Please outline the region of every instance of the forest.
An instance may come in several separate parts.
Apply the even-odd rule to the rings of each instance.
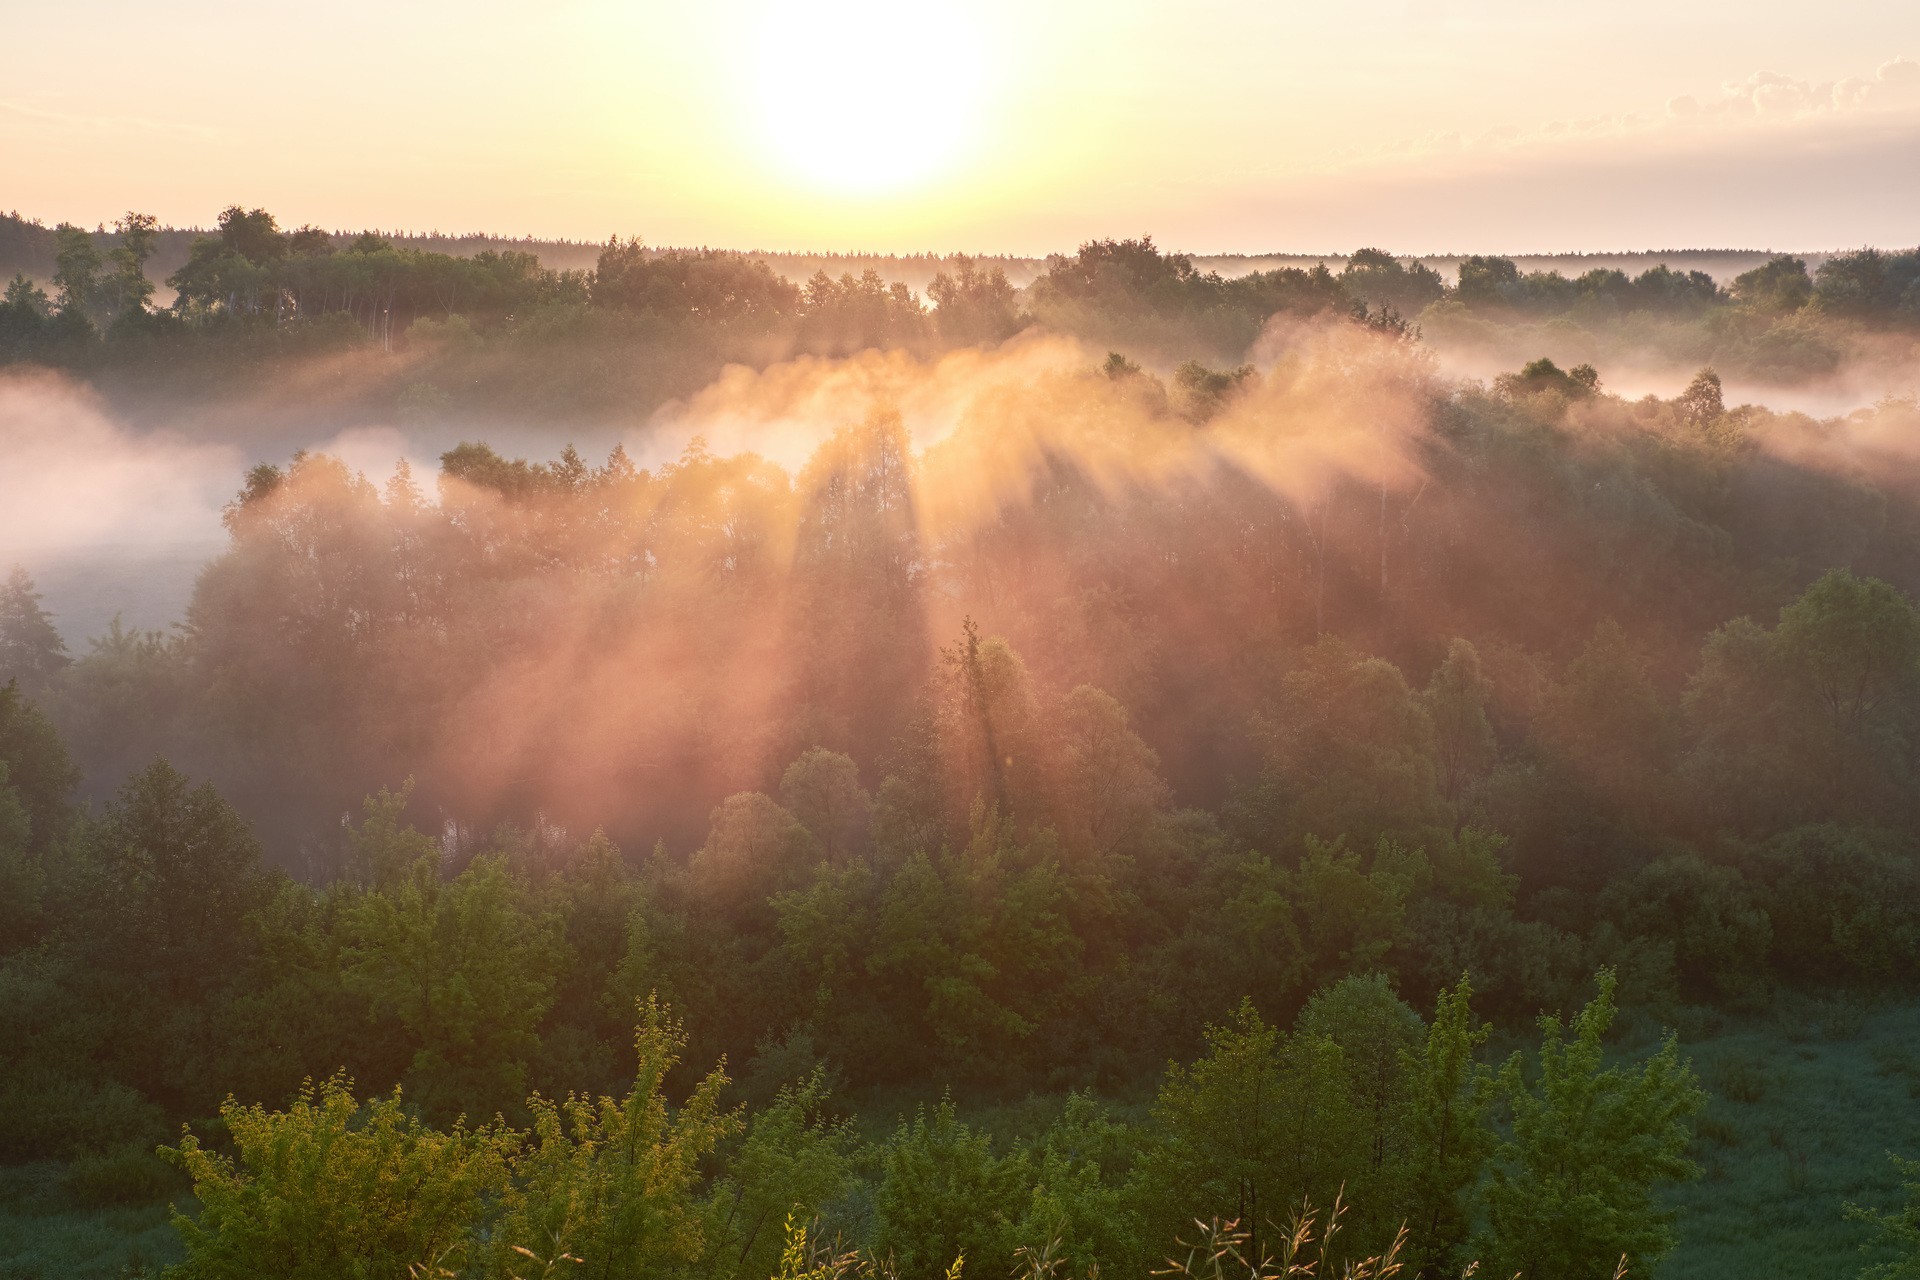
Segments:
[[[1730,401],[1721,372],[1757,364],[1812,378],[1920,334],[1920,250],[1776,258],[1723,284],[1701,271],[1522,273],[1510,258],[1466,257],[1454,278],[1383,252],[1226,278],[1146,239],[1088,242],[1017,289],[991,260],[946,259],[922,295],[875,272],[792,281],[747,254],[609,242],[588,271],[491,248],[466,257],[301,228],[234,206],[156,291],[153,219],[130,213],[108,238],[61,226],[51,281],[16,277],[0,307],[0,380],[204,400],[311,365],[403,421],[475,425],[430,474],[368,475],[322,450],[269,453],[231,480],[224,549],[200,571],[179,626],[63,636],[24,564],[0,596],[0,1277],[769,1277],[1638,1277],[1920,1273],[1920,423],[1910,394],[1827,417]],[[1608,366],[1534,355],[1484,379],[1449,370],[1429,336],[1462,328],[1522,343],[1554,324],[1668,340],[1687,370],[1665,396],[1617,394]],[[646,413],[669,398],[748,430],[737,447],[696,434],[662,462],[579,452],[564,432],[599,412]],[[484,428],[507,408],[554,422],[544,455],[494,448]]]

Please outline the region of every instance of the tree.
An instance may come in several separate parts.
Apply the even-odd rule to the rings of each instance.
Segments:
[[[1020,1234],[1023,1246],[1036,1253],[1051,1252],[1067,1261],[1074,1274],[1123,1274],[1144,1260],[1143,1242],[1137,1237],[1138,1219],[1128,1196],[1128,1179],[1140,1146],[1140,1130],[1115,1120],[1089,1093],[1071,1092],[1059,1114],[1034,1149],[1034,1190]]]
[[[1665,940],[1671,946],[1681,994],[1693,1000],[1721,1000],[1752,992],[1763,981],[1771,938],[1770,920],[1744,876],[1735,867],[1712,865],[1695,853],[1684,852],[1657,859],[1627,878],[1616,880],[1603,894],[1602,905],[1629,938]],[[1794,904],[1792,910],[1804,910],[1808,904]]]
[[[576,1260],[582,1280],[641,1280],[703,1261],[711,1245],[711,1212],[698,1195],[703,1163],[741,1125],[740,1117],[719,1105],[728,1078],[717,1068],[701,1078],[683,1107],[669,1107],[664,1085],[686,1043],[684,1033],[651,998],[640,1002],[635,1044],[638,1065],[633,1085],[623,1099],[571,1095],[559,1103],[536,1096],[528,1101],[534,1120],[530,1143],[512,1161],[513,1182],[505,1194],[500,1224],[491,1235],[496,1275],[515,1275],[516,1255],[551,1260],[565,1254]]]
[[[1920,660],[1920,611],[1895,588],[1879,579],[1857,577],[1846,569],[1828,571],[1781,613],[1776,635],[1783,659],[1813,696],[1837,737],[1858,740],[1866,735],[1872,718],[1897,695],[1911,690]]]
[[[60,737],[45,713],[23,693],[17,681],[9,680],[0,687],[0,763],[7,767],[9,784],[23,807],[28,824],[27,844],[30,851],[43,860],[67,833],[72,815],[72,795],[81,777]]]
[[[102,265],[101,256],[89,233],[78,227],[63,223],[56,228],[55,269],[53,281],[58,291],[57,300],[60,312],[91,321],[99,292],[99,275]]]
[[[1869,1267],[1860,1272],[1860,1280],[1920,1280],[1920,1162],[1896,1157],[1891,1158],[1900,1178],[1905,1202],[1893,1211],[1879,1211],[1852,1204],[1847,1205],[1846,1215],[1849,1220],[1869,1224],[1875,1228],[1875,1238],[1869,1246],[1896,1255],[1891,1259]]]
[[[849,756],[814,746],[789,765],[780,782],[780,794],[786,809],[808,830],[828,861],[842,860],[857,850],[864,837],[872,808],[872,798],[861,785],[858,767]]]
[[[1686,698],[1686,710],[1699,738],[1691,765],[1730,819],[1755,826],[1755,814],[1777,826],[1796,819],[1850,817],[1866,812],[1895,813],[1914,770],[1908,727],[1920,679],[1920,610],[1889,583],[1838,569],[1827,572],[1782,611],[1772,631],[1738,618],[1710,635]]]
[[[1776,315],[1799,310],[1810,300],[1813,292],[1813,282],[1804,259],[1782,254],[1771,259],[1765,264],[1737,276],[1732,283],[1732,294],[1738,302],[1764,314]]]
[[[1494,1074],[1475,1057],[1492,1031],[1489,1025],[1474,1026],[1471,1016],[1472,985],[1464,974],[1452,990],[1441,990],[1423,1043],[1401,1052],[1405,1094],[1405,1183],[1402,1202],[1410,1232],[1410,1268],[1421,1277],[1454,1276],[1474,1222],[1474,1194],[1498,1141],[1488,1121],[1497,1091]]]
[[[348,829],[348,872],[364,887],[382,891],[396,888],[423,860],[437,861],[440,851],[437,842],[404,822],[405,811],[414,789],[414,779],[408,778],[398,793],[383,787],[379,793],[364,799],[362,822]]]
[[[1395,1184],[1400,1173],[1407,1082],[1403,1058],[1420,1042],[1424,1029],[1420,1017],[1394,994],[1385,974],[1346,977],[1317,993],[1301,1012],[1294,1034],[1325,1041],[1337,1047],[1364,1140],[1366,1161],[1365,1176],[1348,1189],[1349,1199],[1367,1216],[1384,1222],[1398,1196]]]
[[[1300,665],[1281,680],[1280,696],[1260,723],[1269,767],[1292,795],[1292,820],[1297,829],[1330,841],[1343,835],[1369,845],[1381,834],[1419,832],[1443,820],[1444,808],[1436,782],[1434,731],[1429,715],[1394,664],[1357,653],[1342,641],[1328,636],[1306,652]]]
[[[557,919],[528,903],[498,854],[478,858],[453,881],[442,881],[437,856],[416,860],[405,879],[387,890],[368,893],[353,905],[346,926],[345,979],[370,1002],[376,1016],[394,1018],[410,1033],[415,1049],[409,1074],[417,1098],[430,1115],[453,1115],[469,1104],[489,1109],[513,1107],[523,1095],[526,1059],[537,1044],[535,1028],[550,1005],[561,958]]]
[[[827,1113],[828,1093],[824,1071],[817,1067],[804,1079],[783,1087],[770,1105],[752,1117],[743,1144],[715,1189],[715,1201],[725,1208],[716,1245],[723,1251],[717,1261],[740,1280],[763,1280],[774,1272],[783,1244],[782,1223],[789,1218],[807,1222],[852,1186],[855,1135],[850,1121],[830,1119]]]
[[[1031,1171],[1024,1154],[996,1158],[989,1138],[960,1122],[950,1099],[943,1099],[930,1115],[922,1109],[910,1125],[903,1121],[881,1154],[881,1179],[874,1195],[874,1253],[890,1259],[900,1276],[948,1275],[959,1259],[968,1269],[991,1273],[1007,1264],[1019,1242],[1018,1228],[1031,1188]]]
[[[1556,1015],[1543,1017],[1538,1081],[1529,1087],[1516,1053],[1501,1071],[1501,1092],[1512,1113],[1512,1136],[1497,1151],[1486,1196],[1486,1224],[1481,1253],[1493,1275],[1553,1276],[1562,1280],[1605,1280],[1624,1257],[1631,1275],[1644,1278],[1673,1243],[1672,1211],[1659,1208],[1653,1194],[1661,1184],[1698,1176],[1698,1169],[1687,1156],[1692,1118],[1706,1100],[1672,1036],[1654,1056],[1636,1065],[1606,1066],[1603,1039],[1615,1015],[1613,971],[1600,971],[1597,994],[1567,1028]]]
[[[107,311],[113,319],[143,314],[154,292],[154,285],[145,275],[145,263],[153,254],[157,241],[157,219],[151,215],[130,211],[114,224],[118,242],[107,258],[113,270],[101,283]]]
[[[1564,678],[1547,692],[1537,735],[1579,785],[1604,798],[1628,816],[1647,819],[1657,814],[1677,746],[1674,719],[1648,674],[1645,661],[1616,622],[1608,618],[1596,627],[1593,637],[1567,667]]]
[[[1102,691],[1083,684],[1069,694],[1059,714],[1063,795],[1062,816],[1072,844],[1102,857],[1134,847],[1166,800],[1168,791],[1160,776],[1158,755],[1130,728],[1125,707]]]
[[[172,1218],[187,1257],[173,1272],[183,1280],[250,1280],[268,1274],[294,1280],[379,1280],[408,1274],[408,1268],[466,1264],[485,1224],[488,1205],[507,1190],[507,1161],[517,1138],[502,1128],[432,1130],[402,1105],[401,1094],[357,1102],[347,1078],[337,1075],[316,1089],[310,1083],[284,1112],[239,1104],[230,1097],[219,1112],[234,1155],[209,1150],[190,1130],[162,1154],[191,1178],[199,1208],[195,1215],[176,1212]]]
[[[711,904],[729,909],[756,907],[774,893],[794,886],[813,856],[812,837],[794,815],[761,792],[743,792],[730,796],[712,810],[708,838],[688,863],[689,880],[695,892]]]
[[[28,690],[42,688],[71,663],[64,644],[47,611],[40,605],[41,597],[25,567],[15,566],[0,589],[0,683],[18,679]]]
[[[1016,292],[1000,266],[984,267],[975,259],[961,253],[952,259],[953,273],[938,272],[926,292],[935,305],[934,321],[942,337],[951,343],[965,345],[997,343],[1017,332],[1023,323],[1018,308]]]
[[[1458,814],[1476,783],[1483,779],[1495,760],[1497,747],[1486,709],[1492,689],[1481,670],[1479,655],[1471,643],[1458,637],[1450,642],[1445,660],[1435,671],[1421,698],[1433,726],[1440,790]]]
[[[41,919],[41,900],[45,879],[44,870],[29,853],[30,818],[19,795],[8,781],[6,764],[0,760],[0,959],[37,939]]]
[[[1721,379],[1712,368],[1702,368],[1675,402],[1685,423],[1697,429],[1711,425],[1725,414]]]
[[[1207,1028],[1207,1053],[1190,1066],[1171,1065],[1153,1108],[1154,1137],[1136,1164],[1132,1193],[1142,1213],[1142,1237],[1149,1242],[1172,1240],[1196,1219],[1235,1219],[1251,1236],[1251,1256],[1262,1256],[1262,1243],[1286,1228],[1286,1214],[1305,1197],[1320,1205],[1330,1203],[1349,1178],[1366,1167],[1367,1147],[1339,1047],[1308,1032],[1286,1037],[1259,1017],[1250,1001],[1244,1001],[1226,1023]]]
[[[163,759],[125,783],[90,834],[91,903],[100,918],[92,931],[93,962],[121,975],[134,975],[155,987],[154,998],[164,1006],[190,1003],[233,977],[238,949],[249,932],[248,919],[269,893],[270,885],[260,866],[260,847],[243,819],[206,783],[197,788]]]

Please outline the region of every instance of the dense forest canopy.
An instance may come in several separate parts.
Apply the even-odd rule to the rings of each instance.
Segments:
[[[1187,1246],[1214,1258],[1311,1249],[1434,1275],[1648,1276],[1686,1228],[1664,1197],[1732,1143],[1674,1034],[1802,995],[1909,998],[1920,975],[1920,404],[1899,396],[1829,419],[1734,403],[1712,367],[1669,396],[1616,395],[1606,364],[1532,356],[1486,381],[1450,376],[1422,336],[1433,326],[1676,325],[1759,344],[1900,341],[1920,324],[1920,253],[1773,259],[1722,287],[1699,271],[1524,273],[1509,259],[1467,258],[1456,279],[1370,249],[1342,266],[1221,275],[1145,240],[1088,242],[1020,290],[990,261],[951,260],[921,295],[872,271],[791,282],[749,255],[608,243],[591,270],[550,271],[524,251],[444,255],[369,234],[346,240],[233,207],[168,278],[177,300],[153,307],[153,219],[128,214],[110,247],[61,227],[55,295],[18,278],[0,312],[12,379],[222,378],[335,349],[401,369],[406,414],[447,419],[496,394],[575,406],[632,390],[607,353],[648,353],[700,411],[798,453],[691,442],[666,461],[498,450],[478,431],[440,456],[438,475],[367,476],[324,450],[265,457],[233,482],[224,550],[200,572],[182,626],[67,643],[23,568],[0,587],[0,1010],[0,1160],[62,1163],[65,1193],[96,1205],[177,1196],[181,1276],[520,1275],[565,1264],[608,1276],[943,1275],[951,1268],[1144,1275]],[[1893,1261],[1907,1219],[1861,1207]],[[972,1108],[1023,1117],[991,1135]]]

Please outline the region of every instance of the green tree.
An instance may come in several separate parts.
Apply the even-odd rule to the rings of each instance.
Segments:
[[[1774,636],[1783,662],[1811,699],[1834,743],[1831,766],[1839,772],[1853,765],[1851,747],[1884,750],[1890,746],[1882,716],[1898,696],[1912,692],[1920,655],[1920,611],[1899,591],[1887,583],[1836,568],[1824,575],[1783,611]],[[1845,783],[1836,775],[1836,790]]]
[[[151,984],[161,1007],[191,1003],[231,980],[249,930],[249,917],[267,898],[271,885],[260,865],[260,847],[245,822],[207,783],[197,787],[164,760],[159,760],[126,782],[89,834],[90,904],[99,917],[92,929],[92,963]]]
[[[62,313],[92,320],[100,289],[99,276],[103,264],[101,256],[89,233],[78,227],[62,223],[55,231],[55,268],[53,282],[57,289],[57,306]]]
[[[1859,1274],[1861,1280],[1920,1280],[1920,1162],[1896,1157],[1891,1158],[1900,1177],[1904,1203],[1893,1211],[1880,1211],[1852,1204],[1846,1206],[1846,1215],[1849,1220],[1867,1224],[1875,1228],[1875,1238],[1866,1247],[1893,1254],[1891,1259],[1865,1268]]]
[[[1492,690],[1482,672],[1478,653],[1470,642],[1457,638],[1451,641],[1444,661],[1431,678],[1420,699],[1434,727],[1435,754],[1441,792],[1459,814],[1477,783],[1484,779],[1494,761],[1497,749],[1493,729],[1486,710]]]
[[[405,879],[389,890],[367,893],[352,908],[346,928],[349,941],[343,960],[348,985],[368,999],[376,1015],[396,1019],[409,1033],[416,1047],[409,1076],[421,1104],[432,1116],[512,1108],[523,1094],[527,1058],[536,1046],[535,1030],[551,1003],[562,958],[558,921],[550,912],[535,906],[509,874],[502,856],[482,856],[452,881],[442,880],[436,856],[420,857]]]
[[[0,760],[0,958],[37,940],[40,930],[42,902],[46,879],[45,870],[29,851],[31,819],[17,791],[9,783],[6,764]]]
[[[1072,846],[1102,857],[1135,848],[1167,799],[1168,791],[1160,776],[1158,755],[1130,728],[1126,709],[1114,698],[1091,686],[1081,684],[1068,695],[1058,717],[1061,746],[1062,797],[1061,816]]]
[[[0,762],[7,767],[9,782],[23,808],[28,822],[27,845],[38,856],[45,859],[68,830],[72,816],[72,797],[81,777],[59,735],[44,712],[24,694],[16,681],[10,680],[0,687]]]
[[[685,1034],[651,998],[640,1003],[635,1042],[638,1065],[633,1085],[623,1099],[570,1095],[561,1103],[532,1097],[533,1128],[529,1144],[512,1158],[513,1181],[504,1198],[501,1219],[491,1238],[497,1275],[513,1275],[521,1249],[547,1260],[564,1253],[578,1260],[574,1273],[586,1280],[638,1280],[694,1265],[706,1257],[713,1237],[713,1210],[699,1195],[703,1164],[741,1122],[719,1102],[728,1079],[718,1068],[700,1080],[683,1107],[671,1108],[665,1094],[665,1082],[685,1045]]]
[[[1593,636],[1567,668],[1563,679],[1547,691],[1537,735],[1578,785],[1610,802],[1626,815],[1649,820],[1658,814],[1678,744],[1675,721],[1648,674],[1645,661],[1618,624],[1609,619],[1597,626]]]
[[[1471,1022],[1472,983],[1463,975],[1454,989],[1439,992],[1434,1016],[1423,1043],[1401,1052],[1405,1092],[1405,1182],[1402,1202],[1410,1235],[1408,1260],[1412,1270],[1422,1277],[1455,1276],[1473,1224],[1475,1195],[1498,1140],[1489,1122],[1497,1085],[1492,1071],[1475,1058],[1492,1028]]]
[[[347,860],[349,872],[359,884],[378,891],[396,888],[423,860],[438,860],[440,849],[436,841],[404,822],[405,811],[414,790],[414,779],[408,778],[398,793],[383,787],[380,792],[364,799],[362,821],[347,831]]]
[[[24,567],[15,566],[0,589],[0,683],[18,679],[27,690],[43,688],[70,663],[63,640],[43,606],[33,580]]]
[[[1683,421],[1696,429],[1711,426],[1726,413],[1721,379],[1712,368],[1702,368],[1675,402]]]
[[[1538,1080],[1529,1086],[1517,1053],[1501,1072],[1501,1091],[1512,1111],[1512,1135],[1496,1153],[1487,1194],[1482,1254],[1492,1275],[1556,1276],[1565,1280],[1605,1280],[1624,1256],[1632,1276],[1646,1277],[1673,1242],[1672,1211],[1659,1208],[1654,1193],[1662,1184],[1698,1176],[1698,1169],[1687,1156],[1692,1118],[1706,1101],[1672,1037],[1647,1061],[1607,1067],[1603,1039],[1615,1015],[1613,971],[1600,971],[1597,995],[1567,1027],[1555,1016],[1543,1016]]]
[[[1035,1148],[1034,1190],[1020,1234],[1023,1246],[1037,1253],[1049,1248],[1078,1274],[1121,1274],[1148,1256],[1138,1234],[1138,1221],[1128,1193],[1129,1176],[1139,1150],[1139,1130],[1115,1120],[1090,1094],[1070,1093],[1058,1118],[1050,1125]]]
[[[1422,1039],[1424,1028],[1420,1016],[1397,997],[1384,974],[1348,977],[1317,993],[1302,1011],[1295,1025],[1295,1036],[1327,1042],[1338,1048],[1365,1160],[1358,1174],[1346,1188],[1345,1197],[1356,1209],[1347,1226],[1363,1230],[1370,1238],[1367,1247],[1383,1247],[1399,1224],[1392,1216],[1402,1197],[1400,1184],[1406,1174],[1408,1132],[1405,1113],[1409,1105],[1409,1082],[1404,1059]]]
[[[493,1202],[507,1190],[507,1161],[517,1145],[515,1135],[499,1127],[435,1131],[403,1107],[400,1094],[357,1102],[350,1081],[338,1075],[316,1089],[309,1084],[284,1112],[239,1104],[229,1097],[219,1112],[233,1155],[209,1149],[189,1130],[163,1155],[192,1178],[198,1213],[175,1212],[173,1220],[187,1257],[172,1273],[184,1280],[253,1280],[266,1274],[294,1280],[390,1280],[416,1267],[467,1266]]]
[[[942,338],[951,343],[965,345],[997,343],[1018,331],[1022,324],[1016,292],[1000,266],[984,267],[978,260],[959,253],[952,258],[953,272],[939,271],[928,286],[927,294],[935,306],[934,321]]]
[[[943,1275],[960,1259],[971,1272],[992,1273],[1008,1265],[1019,1243],[1018,1230],[1031,1190],[1032,1171],[1024,1153],[996,1158],[989,1138],[960,1122],[950,1099],[943,1100],[930,1114],[922,1110],[910,1125],[903,1121],[881,1155],[881,1178],[874,1194],[874,1253],[889,1259],[903,1277]]]
[[[816,855],[812,837],[795,816],[762,792],[741,792],[728,797],[712,810],[708,837],[688,863],[689,882],[697,895],[713,905],[731,909],[756,907],[773,894],[795,886]]]
[[[1711,864],[1693,852],[1685,852],[1658,859],[1626,878],[1617,880],[1603,893],[1601,906],[1630,938],[1663,940],[1671,945],[1681,993],[1689,999],[1707,1001],[1753,993],[1765,974],[1772,927],[1751,886],[1737,868]]]
[[[1782,314],[1800,309],[1811,299],[1813,282],[1804,259],[1781,254],[1771,259],[1764,265],[1741,274],[1734,279],[1731,289],[1736,300],[1745,306],[1766,314]]]
[[[860,849],[872,810],[872,798],[861,785],[857,764],[849,756],[815,746],[801,755],[785,770],[780,783],[781,799],[786,809],[805,827],[829,862],[841,860]]]
[[[102,311],[107,325],[126,317],[144,314],[154,291],[154,285],[145,275],[145,263],[153,254],[157,241],[157,219],[150,215],[130,211],[115,223],[117,243],[107,256],[106,263],[109,269],[98,285]]]
[[[1370,844],[1381,834],[1418,832],[1444,821],[1444,807],[1437,785],[1434,732],[1428,713],[1394,664],[1357,653],[1342,641],[1329,636],[1306,652],[1299,666],[1282,678],[1280,696],[1260,722],[1269,767],[1291,797],[1291,815],[1295,828],[1329,841],[1345,834],[1358,843]]]
[[[1190,1066],[1171,1065],[1153,1108],[1154,1135],[1136,1165],[1131,1191],[1141,1215],[1143,1239],[1152,1247],[1163,1247],[1198,1219],[1235,1219],[1250,1233],[1252,1257],[1285,1230],[1288,1212],[1305,1198],[1327,1205],[1352,1176],[1366,1168],[1367,1143],[1338,1046],[1310,1033],[1286,1037],[1263,1020],[1246,1000],[1226,1023],[1207,1028],[1207,1053]]]
[[[855,1137],[850,1121],[830,1119],[826,1110],[829,1099],[824,1070],[816,1067],[805,1079],[782,1088],[770,1105],[753,1116],[739,1150],[727,1161],[725,1174],[716,1185],[714,1198],[723,1211],[716,1243],[722,1254],[715,1261],[741,1280],[762,1280],[776,1269],[784,1241],[781,1226],[790,1217],[807,1222],[853,1186]]]

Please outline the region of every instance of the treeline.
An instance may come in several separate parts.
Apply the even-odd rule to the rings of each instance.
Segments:
[[[1072,255],[1054,255],[1027,288],[1015,289],[1000,263],[958,255],[941,262],[921,294],[869,268],[788,281],[759,256],[719,250],[656,250],[618,239],[601,248],[594,269],[549,270],[529,251],[502,247],[460,256],[370,232],[350,238],[309,226],[285,232],[267,210],[232,207],[220,214],[218,235],[199,237],[166,282],[175,300],[157,311],[146,269],[161,235],[150,216],[128,213],[106,237],[69,226],[31,229],[51,238],[52,293],[19,274],[0,303],[0,359],[67,366],[151,398],[162,386],[199,393],[230,378],[267,377],[287,362],[360,349],[407,356],[332,379],[334,393],[412,415],[517,408],[627,414],[699,388],[729,362],[760,366],[799,354],[840,355],[875,348],[930,353],[998,342],[1030,326],[1080,337],[1169,367],[1188,359],[1239,365],[1274,317],[1344,317],[1395,333],[1428,330],[1454,344],[1499,344],[1503,334],[1553,322],[1612,341],[1643,340],[1758,377],[1791,379],[1833,373],[1868,333],[1914,331],[1920,254],[1864,250],[1831,258],[1810,274],[1803,259],[1780,257],[1721,288],[1702,271],[1522,272],[1510,258],[1467,257],[1453,286],[1426,264],[1360,249],[1340,269],[1283,267],[1228,277],[1144,240],[1090,241]]]

